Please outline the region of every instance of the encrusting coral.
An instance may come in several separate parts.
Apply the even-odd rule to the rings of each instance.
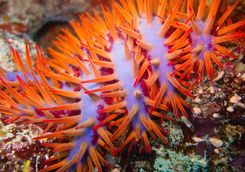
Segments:
[[[151,151],[149,136],[155,139],[160,138],[164,143],[169,144],[166,138],[167,132],[159,125],[165,120],[173,118],[164,114],[168,111],[172,111],[177,119],[183,116],[188,117],[186,110],[189,106],[182,95],[193,97],[190,93],[190,89],[204,77],[204,66],[211,80],[213,73],[211,58],[218,66],[222,66],[218,58],[219,53],[233,57],[224,47],[218,44],[237,38],[244,38],[244,33],[235,30],[245,25],[243,21],[227,26],[225,22],[229,17],[239,1],[235,2],[220,18],[215,18],[221,1],[215,0],[211,5],[205,22],[201,20],[205,14],[205,0],[201,0],[198,6],[197,15],[195,15],[194,2],[190,0],[184,1],[177,0],[169,2],[165,0],[136,0],[120,0],[120,3],[113,1],[111,11],[101,6],[103,18],[95,11],[93,16],[87,12],[80,16],[81,21],[71,21],[72,32],[65,29],[54,42],[56,49],[48,49],[52,58],[45,58],[41,50],[36,46],[36,57],[37,61],[34,68],[27,45],[26,50],[27,68],[23,64],[17,51],[11,48],[13,56],[18,68],[19,72],[7,72],[1,68],[0,112],[10,116],[5,122],[23,122],[38,123],[43,125],[45,133],[33,139],[38,140],[56,138],[42,145],[53,148],[55,155],[47,161],[48,166],[40,171],[63,171],[74,168],[78,171],[93,171],[95,166],[99,171],[103,171],[101,164],[109,166],[103,157],[105,150],[115,155],[127,146],[129,151],[136,145],[141,151],[143,146],[147,153]],[[199,76],[195,78],[191,77],[191,72],[197,72]]]

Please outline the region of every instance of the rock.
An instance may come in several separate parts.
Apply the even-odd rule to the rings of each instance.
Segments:
[[[40,169],[45,166],[44,157],[48,156],[52,156],[53,155],[49,153],[52,151],[48,148],[44,147],[41,146],[40,141],[37,141],[31,138],[38,137],[42,132],[43,134],[43,129],[38,126],[31,124],[22,124],[18,125],[14,124],[10,124],[3,126],[1,130],[4,134],[4,135],[0,137],[0,153],[1,151],[0,171],[24,171],[23,167],[28,160],[32,161],[33,163],[30,168],[29,171],[37,171],[33,168]]]
[[[92,0],[46,0],[8,0],[1,3],[0,14],[0,28],[12,33],[21,35],[27,32],[32,34],[36,32],[40,28],[41,28],[44,23],[50,20],[68,20],[74,17],[75,14],[81,13],[86,10],[93,9],[90,7],[96,3],[92,3],[91,4]]]

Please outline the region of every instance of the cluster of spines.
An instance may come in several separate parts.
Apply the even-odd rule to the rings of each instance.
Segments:
[[[142,52],[151,49],[151,45],[149,45],[141,39],[140,33],[136,31],[137,20],[134,16],[139,16],[145,14],[147,19],[147,23],[151,23],[151,15],[153,15],[153,11],[150,7],[154,4],[150,1],[145,1],[142,8],[141,2],[137,2],[138,10],[134,5],[131,7],[132,13],[137,15],[132,15],[127,10],[115,3],[113,3],[113,11],[119,12],[124,19],[120,18],[120,15],[114,15],[102,8],[105,20],[104,23],[97,15],[97,20],[90,16],[86,18],[84,17],[81,24],[77,22],[72,22],[71,24],[78,38],[76,38],[66,31],[64,31],[65,35],[61,36],[63,40],[55,43],[64,46],[68,46],[66,44],[68,39],[74,43],[82,43],[75,46],[83,46],[89,55],[84,61],[89,61],[96,78],[81,82],[81,83],[96,82],[106,82],[118,79],[113,73],[109,76],[100,76],[95,66],[107,68],[113,67],[113,61],[110,56],[110,50],[107,50],[108,46],[114,45],[114,42],[122,41],[124,50],[125,57],[113,57],[116,58],[125,58],[125,60],[131,60],[132,64],[133,72],[131,75],[135,77],[135,82],[131,84],[135,86],[141,82],[144,74],[149,75],[147,84],[155,85],[157,78],[150,79],[150,72],[146,74],[150,66],[150,62]],[[166,144],[167,142],[162,133],[160,128],[150,119],[150,115],[142,116],[138,114],[139,105],[136,105],[127,110],[129,114],[127,116],[123,116],[114,122],[113,125],[118,125],[118,128],[112,137],[112,140],[116,139],[126,131],[136,116],[140,116],[137,123],[145,129],[155,138],[157,134]],[[122,88],[121,87],[119,78],[119,82],[114,82],[111,84],[106,84],[98,88],[86,91],[87,94],[102,92],[101,97],[116,97],[113,104],[103,109],[103,112],[112,113],[118,113],[119,110],[127,107],[126,102],[122,100],[129,95],[125,95],[127,91]],[[149,106],[152,106],[151,110],[144,111],[147,114],[152,114],[163,119],[164,115],[156,111],[156,109],[167,110],[168,99],[164,99],[165,104],[161,104],[167,89],[166,85],[163,85],[160,90],[160,94],[154,95],[158,90],[156,85],[154,90],[147,89],[152,95],[152,97],[144,97],[142,91],[138,90],[134,93],[127,93],[128,94],[142,94],[143,103]],[[146,149],[150,151],[149,141],[147,136],[144,132],[140,131],[140,127],[135,127],[136,131],[129,134],[124,143],[120,146],[119,151],[128,143],[133,140],[132,144],[143,139]],[[182,105],[188,106],[179,96],[174,93],[170,93],[168,98],[171,100],[176,116],[178,116],[178,107],[187,115]],[[181,90],[185,90],[174,77],[168,77],[167,80],[170,79],[174,86]],[[170,18],[161,28],[162,35],[168,30],[169,24],[174,18]],[[159,15],[164,15],[163,6],[167,4],[162,4],[159,10]],[[72,45],[67,49],[75,49],[70,53],[74,53],[77,48]],[[113,41],[105,44],[105,40],[110,40],[111,36]],[[129,3],[122,3],[124,7],[128,7]],[[178,5],[176,6],[173,13],[176,13],[178,9]],[[128,28],[131,20],[132,28]],[[109,119],[105,119],[102,123],[104,124]],[[78,55],[84,57],[84,52]],[[112,116],[107,117],[112,121]],[[51,54],[57,53],[51,50]],[[135,56],[131,58],[131,54],[135,54]],[[113,115],[114,119],[119,115]],[[89,33],[92,38],[88,38]],[[120,71],[120,66],[116,66]],[[141,11],[140,15],[137,10]],[[157,101],[154,100],[156,95]],[[109,35],[103,33],[111,33]],[[124,33],[124,37],[120,36]],[[90,22],[93,21],[93,26]],[[137,44],[136,48],[134,44]]]
[[[93,171],[94,165],[102,172],[101,162],[107,166],[107,162],[106,162],[98,149],[98,145],[101,145],[112,154],[115,154],[115,149],[108,137],[112,135],[103,126],[94,131],[93,127],[97,121],[96,114],[89,116],[84,116],[80,114],[81,94],[76,87],[69,86],[69,88],[78,90],[78,91],[74,91],[58,89],[62,85],[61,81],[65,78],[56,78],[55,72],[58,72],[54,66],[49,64],[37,46],[36,51],[37,65],[33,68],[28,47],[26,47],[26,59],[28,68],[25,68],[18,52],[11,48],[14,60],[20,72],[7,72],[3,69],[1,69],[1,74],[0,108],[0,112],[9,116],[9,118],[4,122],[11,123],[13,122],[18,123],[23,123],[27,122],[43,124],[44,130],[44,134],[33,139],[39,140],[45,138],[56,138],[61,141],[58,143],[44,143],[41,145],[53,148],[55,155],[46,162],[49,164],[53,164],[41,171],[51,171],[57,169],[60,171],[64,171],[69,168],[71,168],[73,164],[77,164],[77,171]],[[81,140],[80,144],[76,146],[76,139],[67,140],[67,138],[83,138],[89,130],[90,132],[85,140]],[[68,158],[69,153],[74,148],[76,148],[76,153],[73,158]],[[96,96],[91,96],[91,99],[97,99]],[[58,160],[61,161],[58,163],[52,163]],[[86,153],[86,158],[83,157]],[[69,80],[67,82],[62,84],[67,84]],[[91,141],[88,143],[87,139]]]
[[[29,71],[25,69],[16,51],[12,50],[16,63],[23,75],[16,76],[15,80],[10,82],[7,78],[1,77],[1,82],[5,92],[1,90],[1,111],[11,117],[6,122],[16,122],[26,120],[33,122],[43,122],[47,124],[45,131],[50,131],[35,139],[50,138],[57,138],[62,143],[45,143],[44,146],[54,148],[54,152],[60,152],[48,161],[51,162],[60,161],[44,169],[44,171],[55,170],[64,171],[76,164],[78,171],[93,171],[93,166],[97,167],[99,171],[103,171],[100,162],[107,164],[100,152],[98,145],[100,145],[113,154],[115,154],[131,142],[129,150],[137,143],[143,143],[147,152],[151,152],[148,134],[153,138],[160,137],[163,142],[167,143],[165,136],[166,132],[154,122],[156,117],[162,121],[170,118],[163,113],[167,110],[172,109],[176,117],[180,119],[180,113],[188,117],[185,108],[190,106],[177,94],[177,90],[188,96],[193,97],[189,92],[193,85],[185,81],[190,78],[197,61],[199,78],[195,82],[200,81],[203,76],[204,65],[211,79],[213,71],[210,59],[213,59],[218,66],[222,66],[215,53],[218,51],[225,55],[233,57],[228,51],[218,43],[236,38],[243,38],[244,34],[240,32],[219,37],[227,32],[231,32],[240,27],[244,26],[244,21],[222,27],[224,22],[230,15],[239,2],[237,1],[223,14],[217,22],[218,25],[212,37],[213,50],[204,55],[204,59],[197,59],[196,54],[206,50],[203,46],[190,45],[189,39],[195,39],[192,34],[209,36],[215,22],[215,17],[220,1],[216,0],[212,4],[206,20],[206,26],[202,33],[198,27],[197,22],[201,20],[205,12],[205,0],[201,0],[196,15],[193,9],[193,1],[173,1],[169,3],[165,0],[159,1],[146,0],[142,1],[120,0],[120,5],[113,1],[111,13],[102,6],[103,19],[95,12],[94,17],[87,13],[81,16],[81,22],[71,21],[71,25],[75,33],[73,34],[64,28],[62,35],[54,42],[58,50],[49,49],[52,59],[45,59],[37,47],[37,67],[33,68],[27,47],[27,63]],[[164,52],[163,58],[151,57],[149,52],[154,50],[154,46],[145,40],[138,27],[139,21],[145,19],[149,27],[156,19],[161,25],[158,35],[163,39],[162,45],[169,52]],[[115,66],[114,58],[123,58],[131,64],[131,76],[134,81],[130,87],[122,87],[125,85],[115,71],[120,70],[120,65]],[[84,119],[83,110],[81,104],[88,98],[97,110],[100,105],[104,107]],[[169,73],[157,73],[159,64],[172,65],[173,71]],[[111,57],[114,46],[122,44],[122,54],[126,57]],[[133,98],[138,104],[128,105],[126,101],[127,97]],[[122,142],[117,150],[111,142]],[[73,137],[74,139],[66,143],[66,137]],[[1,68],[0,72],[3,76],[7,74]],[[161,77],[166,83],[158,83]],[[128,93],[128,88],[134,90]],[[90,131],[89,138],[85,136]],[[124,74],[130,78],[129,73]],[[84,136],[87,140],[81,140]],[[5,93],[10,93],[11,97]],[[109,102],[104,100],[109,98]],[[143,105],[145,109],[139,107]],[[80,113],[71,113],[76,111]]]
[[[187,31],[174,41],[174,45],[170,48],[170,52],[177,52],[184,48],[188,50],[182,56],[178,56],[174,61],[175,65],[177,62],[179,65],[176,69],[171,75],[176,75],[177,70],[182,72],[181,77],[191,78],[191,74],[194,70],[198,75],[198,76],[195,82],[202,82],[206,72],[212,82],[213,79],[214,71],[212,63],[215,63],[218,67],[222,68],[223,66],[219,58],[220,56],[234,58],[236,57],[223,46],[224,45],[219,45],[228,41],[233,41],[237,39],[244,39],[244,33],[240,30],[245,24],[245,20],[240,21],[233,24],[230,17],[234,10],[240,2],[240,0],[236,0],[232,5],[227,8],[223,14],[218,14],[218,10],[222,4],[222,1],[218,0],[215,0],[211,3],[209,12],[206,5],[206,0],[200,0],[196,16],[193,8],[194,4],[192,0],[187,0],[187,12],[189,16],[192,16],[190,21],[188,27]],[[216,16],[220,15],[220,17]]]

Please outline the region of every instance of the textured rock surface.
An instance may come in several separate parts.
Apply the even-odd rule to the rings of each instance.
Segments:
[[[33,55],[34,53],[34,44],[30,39],[24,39],[10,33],[5,32],[7,31],[1,31],[0,29],[0,66],[7,71],[14,71],[16,70],[16,66],[12,58],[12,56],[10,52],[10,46],[12,46],[14,48],[19,51],[20,55],[24,62],[25,62],[25,41],[26,43],[27,41],[30,46],[31,54]],[[35,56],[31,56],[33,57]]]
[[[0,155],[1,153],[0,162],[0,171],[23,171],[24,167],[31,171],[36,171],[44,166],[46,157],[53,153],[47,148],[42,148],[39,141],[35,141],[31,138],[38,136],[41,132],[42,134],[42,129],[36,125],[28,124],[23,124],[19,125],[13,124],[5,124],[0,121]],[[0,113],[0,118],[3,119],[3,118]]]
[[[16,34],[22,34],[26,32],[31,33],[31,34],[35,32],[40,28],[41,28],[43,24],[49,20],[68,20],[73,14],[80,13],[90,8],[91,0],[54,0],[56,1],[50,0],[0,0],[0,28],[4,29]]]

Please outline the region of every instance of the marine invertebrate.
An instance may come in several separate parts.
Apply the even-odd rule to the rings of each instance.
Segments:
[[[125,2],[121,1],[121,6],[115,2],[112,3],[112,13],[102,7],[102,11],[105,19],[105,21],[95,13],[95,18],[88,14],[81,16],[81,23],[77,22],[70,22],[76,36],[64,29],[64,34],[59,37],[55,43],[62,53],[50,49],[50,53],[55,57],[61,57],[66,61],[71,57],[77,56],[90,63],[94,72],[95,78],[82,81],[81,84],[90,83],[101,83],[103,86],[85,91],[86,94],[97,93],[101,94],[101,98],[112,98],[112,103],[103,108],[99,113],[108,113],[111,115],[95,127],[98,128],[114,118],[120,117],[114,122],[109,125],[115,125],[119,128],[113,134],[111,139],[114,140],[120,137],[131,125],[133,129],[129,133],[124,142],[119,147],[119,151],[130,142],[131,147],[142,139],[146,149],[149,153],[150,149],[147,133],[154,137],[159,136],[163,142],[167,143],[161,131],[161,129],[151,120],[152,115],[161,119],[168,118],[164,115],[162,110],[167,110],[168,106],[172,107],[176,117],[180,117],[179,111],[188,117],[184,107],[189,107],[182,98],[175,93],[177,89],[190,96],[192,95],[179,83],[177,78],[170,77],[170,73],[174,70],[168,64],[167,55],[172,56],[167,53],[168,48],[163,45],[164,41],[166,40],[165,35],[171,26],[171,22],[175,26],[175,17],[179,9],[180,1],[174,6],[170,16],[168,16],[164,9],[167,3],[162,3],[158,6],[154,6],[153,1],[136,2],[132,1]],[[128,112],[126,116],[122,115],[122,111]],[[167,22],[162,21],[166,16]],[[172,9],[168,7],[169,12]],[[97,71],[99,67],[101,72]]]
[[[181,77],[185,77],[189,78],[192,71],[196,70],[198,77],[196,81],[202,81],[206,72],[212,82],[214,73],[213,64],[214,63],[221,68],[223,66],[220,60],[219,56],[226,57],[235,58],[235,56],[226,49],[222,44],[229,41],[233,41],[237,39],[244,39],[244,33],[239,29],[245,26],[245,20],[239,21],[235,23],[232,22],[231,15],[234,10],[240,2],[240,0],[236,0],[231,6],[227,6],[223,8],[223,14],[219,14],[219,10],[222,5],[222,1],[218,0],[214,0],[208,7],[206,4],[206,0],[200,0],[196,9],[193,1],[187,1],[186,10],[188,15],[191,16],[191,20],[186,24],[187,30],[185,33],[177,33],[183,35],[173,43],[175,44],[170,48],[170,52],[174,52],[180,48],[190,49],[186,53],[178,57],[176,61],[180,63],[179,67],[174,72],[182,71]],[[172,75],[176,75],[173,72]],[[194,11],[197,9],[197,12]]]
[[[163,142],[167,143],[165,130],[158,125],[158,121],[162,121],[170,118],[163,113],[171,108],[178,119],[183,115],[187,117],[187,113],[185,109],[188,105],[178,93],[178,91],[188,96],[193,97],[189,92],[191,85],[186,82],[186,73],[191,72],[192,68],[183,72],[183,68],[175,64],[184,59],[183,57],[175,58],[191,51],[189,47],[179,47],[173,50],[174,44],[179,40],[185,39],[186,34],[180,35],[191,28],[187,23],[192,20],[192,15],[186,15],[178,10],[186,5],[178,0],[171,3],[164,1],[144,0],[146,1],[121,0],[119,4],[113,0],[111,12],[102,6],[103,19],[95,12],[93,16],[87,13],[80,16],[81,22],[71,21],[72,32],[63,28],[63,33],[54,42],[57,49],[48,49],[53,58],[46,60],[37,47],[37,65],[34,69],[28,59],[28,72],[24,67],[16,51],[12,50],[17,64],[22,73],[7,73],[1,71],[5,77],[0,78],[5,91],[1,91],[1,111],[10,116],[8,122],[26,121],[45,123],[45,133],[35,138],[39,140],[46,138],[56,138],[54,142],[42,144],[52,148],[56,155],[47,161],[51,164],[42,171],[49,171],[53,170],[64,171],[75,166],[78,171],[93,171],[94,165],[99,171],[103,171],[100,163],[107,164],[102,155],[101,146],[114,155],[128,145],[130,151],[135,144],[145,147],[146,152],[151,151],[148,135],[155,139],[159,137]],[[116,143],[121,142],[116,150],[112,142]],[[185,23],[179,22],[184,19]],[[6,94],[10,92],[13,96]]]
[[[115,149],[110,140],[116,140],[132,126],[125,140],[119,147],[117,151],[121,150],[130,142],[131,147],[138,142],[142,142],[147,152],[151,150],[148,138],[148,133],[154,138],[160,137],[164,143],[168,143],[164,135],[167,133],[152,120],[150,116],[155,116],[161,119],[167,118],[161,111],[167,109],[167,101],[172,106],[178,118],[177,106],[186,115],[185,111],[182,106],[187,104],[175,92],[175,85],[179,90],[189,94],[173,77],[169,77],[169,73],[172,69],[162,55],[167,53],[167,47],[159,46],[172,21],[174,18],[163,24],[157,16],[164,17],[165,13],[162,9],[167,4],[163,3],[159,7],[155,7],[153,1],[137,2],[130,1],[121,5],[113,2],[112,14],[102,7],[105,21],[95,12],[95,17],[88,15],[82,18],[82,25],[77,22],[70,22],[77,37],[64,29],[64,34],[59,37],[55,43],[60,52],[52,49],[49,50],[54,59],[47,60],[42,57],[39,51],[37,67],[33,70],[29,59],[30,77],[23,66],[17,52],[13,51],[15,60],[23,74],[14,73],[13,78],[7,74],[5,79],[1,79],[3,87],[15,95],[11,105],[3,101],[4,112],[11,116],[13,112],[18,112],[7,121],[12,121],[28,119],[32,121],[49,123],[45,131],[52,131],[52,133],[46,133],[36,138],[37,139],[56,137],[62,143],[46,143],[42,145],[54,148],[54,152],[58,151],[61,153],[48,161],[63,160],[46,168],[47,171],[55,169],[64,170],[77,163],[77,169],[92,170],[92,163],[101,171],[100,161],[106,164],[97,148],[97,144],[102,145],[111,152],[115,154]],[[160,71],[160,94],[155,94],[158,90],[157,76],[152,74],[151,70],[157,73],[158,67],[150,67],[154,60],[163,68],[168,69]],[[21,85],[20,93],[14,88],[7,84],[11,79]],[[104,128],[107,125],[118,128],[112,134]],[[149,29],[154,29],[153,39],[146,40]],[[139,24],[139,30],[129,27],[130,20],[135,24]],[[179,0],[172,13],[176,14],[180,5]],[[74,140],[67,142],[64,138],[72,135]],[[12,98],[4,93],[2,97],[7,100]],[[104,108],[98,110],[94,108],[105,104]],[[162,102],[165,93],[169,100]],[[148,53],[150,46],[152,46],[152,52]],[[160,56],[159,62],[154,56]],[[116,10],[121,15],[115,15]],[[162,35],[158,36],[159,29]],[[153,107],[149,111],[148,106]],[[109,73],[112,68],[113,73]],[[154,86],[154,90],[149,89]]]
[[[35,138],[36,139],[56,137],[57,139],[61,139],[61,143],[43,143],[43,146],[54,148],[54,152],[60,151],[60,153],[49,160],[49,162],[64,158],[60,163],[54,164],[44,169],[44,171],[48,171],[56,169],[63,170],[71,167],[75,162],[77,165],[77,169],[81,169],[85,171],[93,169],[93,164],[97,167],[99,171],[102,171],[100,162],[106,163],[96,147],[100,144],[104,146],[107,145],[103,140],[105,139],[108,144],[111,148],[112,155],[115,150],[108,136],[109,133],[102,127],[97,130],[93,130],[92,128],[99,118],[96,111],[100,102],[98,100],[97,95],[91,95],[83,94],[83,91],[79,91],[79,89],[72,86],[67,86],[65,82],[61,87],[62,82],[58,82],[58,80],[48,74],[45,76],[45,72],[50,72],[48,68],[48,64],[37,46],[37,53],[38,65],[34,68],[31,66],[32,62],[27,49],[27,54],[26,54],[29,71],[24,66],[19,56],[18,52],[12,49],[13,55],[16,63],[22,73],[14,72],[15,73],[2,71],[1,82],[3,88],[0,92],[1,101],[0,102],[0,111],[10,117],[4,122],[29,122],[36,123],[45,122],[45,133]],[[56,96],[58,89],[56,89],[56,94],[51,91],[50,87],[55,87],[57,83],[62,90],[62,96]],[[79,137],[71,141],[62,143],[66,137]],[[69,96],[69,90],[74,88],[78,91]],[[82,97],[83,103],[80,101]],[[86,158],[84,158],[84,154],[86,154]],[[42,68],[42,73],[39,72]],[[84,106],[89,109],[83,108]],[[104,138],[102,140],[100,136]],[[106,147],[109,151],[110,149]]]

